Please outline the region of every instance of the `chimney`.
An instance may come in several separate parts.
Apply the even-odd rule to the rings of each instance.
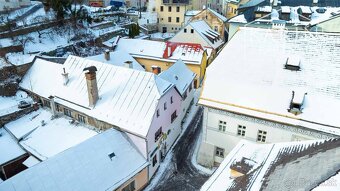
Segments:
[[[50,103],[53,116],[52,114],[52,116],[55,117],[57,114],[56,107],[55,103],[54,96],[49,96],[48,98],[50,99]]]
[[[109,61],[110,59],[110,51],[109,50],[105,50],[104,55],[106,61]]]
[[[152,66],[152,72],[157,75],[160,73],[160,67],[156,66]]]
[[[318,2],[318,0],[313,0],[313,6],[317,6]]]
[[[68,74],[68,72],[67,74],[65,68],[63,68],[63,74],[62,72],[63,80],[63,84],[66,85],[67,85],[68,81],[69,81]]]
[[[94,107],[99,97],[98,94],[98,90],[96,78],[96,74],[97,68],[94,66],[89,66],[91,67],[84,68],[83,71],[87,71],[85,74],[87,86],[89,102],[89,106],[92,107]]]
[[[132,61],[126,61],[125,64],[126,69],[127,68],[131,68],[132,69],[133,68],[132,63]]]
[[[278,5],[278,0],[273,0],[273,7],[277,7]]]
[[[172,47],[168,46],[168,52],[167,50],[168,56],[167,54],[168,58],[171,56],[171,48]]]

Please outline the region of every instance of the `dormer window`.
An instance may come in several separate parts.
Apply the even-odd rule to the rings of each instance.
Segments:
[[[304,93],[296,91],[292,91],[292,97],[289,109],[288,110],[289,112],[294,114],[297,115],[301,113],[302,113],[303,105],[304,105],[305,95],[307,95],[307,93]]]
[[[302,68],[300,67],[301,61],[301,59],[299,57],[291,56],[292,57],[288,57],[286,61],[285,68],[285,69],[293,71],[298,71]]]

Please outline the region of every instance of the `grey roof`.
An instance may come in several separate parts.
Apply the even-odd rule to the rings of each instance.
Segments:
[[[248,141],[242,140],[239,143],[230,153],[206,183],[202,186],[201,191],[223,190],[258,190],[269,191],[273,190],[277,191],[300,190],[310,190],[316,187],[321,183],[333,176],[340,170],[340,165],[339,161],[340,155],[340,139],[331,139],[329,140],[320,140],[296,142],[268,144],[259,144]],[[231,169],[244,173],[244,175],[236,178],[231,178],[230,168]],[[237,168],[233,167],[237,164]],[[240,171],[242,168],[246,169]]]
[[[171,67],[160,74],[159,73],[159,77],[174,84],[175,84],[176,88],[182,96],[185,93],[189,86],[195,78],[196,74],[189,69],[188,68],[184,63],[182,60],[178,60],[176,63],[171,66]]]
[[[100,191],[109,190],[115,190],[129,179],[142,170],[147,167],[148,163],[146,159],[137,151],[133,144],[128,141],[125,134],[113,129],[109,129],[104,132],[93,137],[63,152],[22,172],[0,184],[0,190],[13,191],[35,191],[39,190],[60,191],[72,191],[76,190],[89,191],[96,190]]]
[[[313,6],[313,0],[280,0],[281,4],[281,6]],[[256,6],[263,5],[270,5],[270,0],[250,0],[250,1],[240,6],[239,9],[245,9]],[[318,0],[318,2],[316,5],[316,6],[325,7],[339,7],[340,5],[340,1],[338,0]]]

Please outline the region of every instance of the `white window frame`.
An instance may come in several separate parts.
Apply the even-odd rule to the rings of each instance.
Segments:
[[[225,132],[226,130],[226,125],[227,125],[226,121],[219,120],[218,125],[218,130],[222,132]]]
[[[237,131],[237,135],[240,136],[245,137],[246,130],[246,126],[238,125]]]
[[[261,142],[265,143],[266,141],[267,136],[267,132],[263,130],[258,130],[257,141],[257,142]]]
[[[219,157],[224,158],[224,150],[225,152],[224,148],[216,147],[215,150],[215,156]]]

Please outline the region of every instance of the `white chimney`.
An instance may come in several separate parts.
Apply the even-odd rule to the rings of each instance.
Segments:
[[[171,48],[172,47],[168,46],[168,59],[171,55]]]
[[[105,60],[109,61],[110,59],[110,51],[109,50],[105,50],[104,54]]]
[[[275,8],[278,4],[278,0],[273,0],[273,5]]]
[[[63,68],[63,74],[62,72],[63,80],[63,84],[66,85],[67,85],[68,81],[69,81],[68,74],[68,72],[67,74],[65,68]]]
[[[125,67],[128,68],[133,68],[132,63],[132,61],[126,61],[125,63]]]
[[[56,108],[54,97],[55,96],[49,96],[48,98],[50,99],[50,103],[53,116],[55,117],[57,113]]]
[[[318,4],[318,0],[313,0],[313,5],[314,5]]]

